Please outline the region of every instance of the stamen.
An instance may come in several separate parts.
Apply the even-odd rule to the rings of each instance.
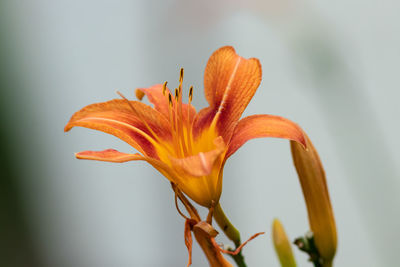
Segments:
[[[157,143],[162,143],[159,137],[148,124],[144,118],[141,115],[134,107],[130,102],[121,92],[117,91],[117,94],[123,98],[127,103],[132,110],[133,112],[145,126],[149,131],[151,134],[155,139],[155,140],[151,137],[149,136],[152,140],[159,142]]]
[[[163,85],[163,91],[162,92],[165,97],[165,95],[167,87],[167,81],[165,81]]]
[[[130,107],[134,113],[141,121],[151,133],[157,140],[158,141],[159,141],[158,137],[152,129],[148,124],[146,121],[141,115],[133,106],[130,102],[121,92],[117,91],[117,94],[123,98],[127,103]]]
[[[176,190],[177,190],[176,187],[174,189],[175,195],[174,199],[176,208],[178,212],[184,219],[189,220],[190,220],[187,216],[183,214],[179,207],[177,199],[178,198],[178,194]]]
[[[193,96],[193,86],[190,86],[189,93],[189,105],[191,103]]]
[[[180,70],[180,76],[179,80],[180,84],[182,84],[184,75],[184,70],[182,67]]]
[[[178,155],[181,155],[179,147],[178,138],[176,132],[176,116],[173,115],[176,115],[173,111],[174,106],[171,93],[168,94],[169,108],[169,119],[171,127],[171,131],[173,139],[173,142],[175,150],[176,151],[178,152]]]
[[[139,117],[139,119],[147,126],[149,130],[153,133],[151,128],[150,127],[147,123],[146,121],[141,115],[133,106],[130,102],[121,92],[117,91],[115,92],[124,99],[132,110],[137,117]]]
[[[176,103],[174,107],[174,120],[177,138],[178,145],[179,149],[178,151],[180,156],[184,155],[186,154],[185,150],[186,150],[185,146],[182,142],[182,134],[183,136],[182,127],[182,119],[181,112],[179,112],[181,107],[181,102],[179,101],[180,97],[179,90],[178,88],[175,88],[175,103]]]
[[[201,221],[201,219],[196,209],[185,196],[176,186],[175,184],[171,182],[171,185],[174,191],[175,192],[182,203],[183,204],[190,215],[191,218],[198,221]]]
[[[178,101],[179,96],[179,92],[178,88],[175,88],[175,100]]]
[[[192,153],[192,141],[191,143],[192,137],[192,123],[190,119],[191,101],[192,103],[193,95],[193,86],[190,86],[189,93],[187,117],[186,125],[187,129],[187,139],[188,149],[190,153],[191,155]]]
[[[169,105],[171,109],[173,107],[172,96],[170,92],[168,96],[169,104]]]
[[[175,136],[175,128],[174,117],[173,110],[171,110],[175,107],[174,106],[171,93],[168,94],[169,110],[169,119],[171,126],[172,132]]]
[[[183,123],[182,104],[182,85],[184,73],[184,71],[182,67],[180,70],[179,87],[175,89],[175,98],[178,104],[176,111],[177,119],[178,134],[180,142],[183,152],[184,155],[187,155],[187,148],[184,136],[183,129]]]

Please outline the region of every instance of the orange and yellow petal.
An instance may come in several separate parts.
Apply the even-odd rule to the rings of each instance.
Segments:
[[[113,135],[126,142],[145,155],[157,158],[157,144],[156,139],[171,140],[171,132],[169,123],[161,114],[152,108],[140,102],[121,100],[117,99],[106,102],[89,105],[74,114],[63,130],[68,131],[75,126],[79,126],[97,130]]]
[[[150,103],[152,103],[155,109],[161,113],[167,118],[169,119],[170,115],[170,109],[168,97],[170,90],[166,87],[164,92],[164,84],[157,84],[147,88],[136,88],[136,96],[140,101],[146,95]],[[191,122],[195,116],[196,112],[195,108],[191,105],[186,104],[182,103],[182,117],[183,121],[187,121]],[[176,105],[176,99],[172,97],[173,105]],[[174,117],[177,114],[173,113]],[[175,119],[175,117],[172,118]]]
[[[202,134],[203,136],[205,132],[211,131],[215,133],[214,136],[218,136],[218,134],[215,128],[209,129],[209,128],[214,117],[215,117],[216,111],[213,107],[207,107],[202,109],[195,115],[193,122],[192,132],[193,136],[196,141],[200,139],[202,139]]]
[[[106,149],[108,150],[98,151],[85,151],[79,152],[75,154],[76,158],[81,159],[102,161],[119,163],[136,160],[142,160],[143,156],[137,153],[136,154],[132,154],[120,152],[114,149]]]
[[[240,120],[236,127],[232,136],[226,156],[226,160],[234,153],[245,143],[250,140],[255,138],[268,137],[282,138],[295,141],[306,147],[306,143],[304,134],[301,128],[295,123],[285,118],[279,116],[269,115],[253,115],[244,118]]]
[[[132,154],[120,152],[114,149],[108,149],[101,151],[83,151],[75,154],[78,159],[102,161],[120,163],[130,161],[134,161],[141,160],[145,161],[149,163],[169,180],[175,183],[182,183],[182,181],[176,173],[168,165],[161,161],[151,157],[143,156],[137,153],[136,154]]]
[[[201,152],[195,155],[182,158],[175,158],[171,157],[172,166],[176,171],[184,176],[193,176],[197,177],[206,176],[210,174],[212,170],[214,165],[218,158],[225,150],[225,145],[221,137],[214,139],[214,143],[216,148],[210,151],[205,152]]]
[[[153,104],[155,109],[167,117],[168,117],[169,113],[168,95],[167,95],[169,92],[168,88],[164,94],[163,93],[163,84],[157,84],[147,88],[137,88],[136,91],[136,97],[140,100],[144,99],[143,98],[145,94],[146,95],[149,101],[149,102]]]
[[[220,197],[222,189],[222,170],[223,160],[226,148],[221,136],[214,140],[214,149],[206,152],[201,152],[195,155],[182,158],[171,158],[171,167],[180,179],[181,181],[177,183],[177,187],[193,200],[199,204],[206,207],[210,207],[213,201],[217,203]]]
[[[213,122],[217,128],[219,135],[223,136],[226,142],[229,140],[236,124],[245,109],[255,93],[261,81],[262,75],[261,65],[258,59],[254,58],[246,59],[236,54],[235,50],[230,45],[219,49],[213,53],[208,62],[206,67],[204,76],[205,96],[212,109],[208,110],[208,117],[213,117]]]

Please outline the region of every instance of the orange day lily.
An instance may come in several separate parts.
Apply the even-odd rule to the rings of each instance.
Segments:
[[[197,112],[191,104],[193,89],[189,89],[189,99],[186,105],[182,100],[182,90],[183,70],[181,70],[179,87],[172,92],[166,87],[166,83],[136,90],[136,95],[140,101],[146,94],[153,107],[138,101],[130,101],[125,98],[89,105],[74,114],[65,127],[65,132],[76,126],[99,130],[117,137],[128,143],[140,153],[132,154],[124,153],[111,149],[100,151],[84,151],[76,154],[76,158],[114,162],[123,162],[135,160],[143,160],[148,162],[190,198],[201,205],[209,208],[218,202],[221,197],[223,169],[226,160],[250,139],[264,137],[285,138],[306,145],[304,134],[298,125],[287,119],[271,115],[254,115],[239,119],[256,91],[261,81],[262,72],[259,60],[255,58],[246,59],[238,55],[232,47],[226,46],[214,51],[207,64],[204,76],[204,90],[209,106]]]

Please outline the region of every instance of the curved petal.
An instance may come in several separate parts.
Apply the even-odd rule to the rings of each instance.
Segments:
[[[214,117],[215,117],[216,111],[213,107],[207,107],[202,109],[195,115],[193,123],[192,132],[195,139],[196,139],[200,136],[205,132],[204,130],[210,125]]]
[[[210,151],[206,152],[201,152],[196,155],[183,158],[176,158],[170,157],[173,168],[178,172],[186,176],[190,176],[199,177],[206,176],[210,174],[213,168],[214,164],[217,160],[220,155],[225,151],[225,145],[221,137],[216,138],[214,142],[216,146],[216,148]]]
[[[256,138],[267,137],[271,137],[282,138],[291,140],[295,141],[299,143],[304,147],[306,147],[305,135],[300,127],[295,123],[289,120],[279,116],[269,115],[253,115],[244,118],[240,120],[235,129],[231,139],[227,153],[225,159],[229,158],[232,154],[238,150],[243,144],[252,139]]]
[[[171,140],[171,133],[168,121],[158,112],[152,108],[140,102],[121,100],[117,99],[106,102],[93,104],[85,107],[73,115],[67,125],[65,126],[64,131],[68,131],[75,126],[80,126],[105,132],[113,135],[123,140],[145,155],[157,158],[156,147],[158,145],[155,140],[160,139],[167,140]]]
[[[149,100],[154,106],[155,109],[161,113],[167,118],[169,118],[169,104],[168,95],[171,91],[167,88],[164,96],[163,91],[163,84],[157,84],[147,88],[137,88],[135,92],[136,92],[136,97],[140,100],[144,99],[143,98],[145,94]],[[184,121],[188,121],[192,121],[193,117],[195,116],[196,112],[195,108],[191,105],[186,104],[182,103],[182,116]],[[175,98],[172,99],[175,105]]]
[[[83,151],[75,154],[78,159],[102,161],[120,163],[130,161],[142,160],[147,162],[150,164],[162,174],[170,181],[175,183],[182,182],[170,167],[161,161],[150,157],[143,156],[137,153],[135,154],[131,154],[120,152],[116,150],[112,149],[108,149],[103,151]]]
[[[213,53],[208,62],[205,71],[204,82],[206,99],[214,110],[215,117],[213,120],[218,130],[219,135],[223,136],[225,141],[228,142],[230,138],[234,128],[257,89],[261,81],[262,72],[259,60],[255,58],[246,59],[237,55],[234,49],[230,45],[219,49]]]
[[[143,98],[145,94],[149,100],[154,106],[155,109],[167,117],[168,117],[169,111],[168,97],[169,89],[167,89],[166,94],[165,96],[163,93],[163,84],[156,84],[148,88],[137,88],[135,92],[138,99],[140,100],[144,99]]]
[[[108,150],[100,151],[83,151],[75,154],[76,158],[80,159],[101,161],[112,162],[120,163],[135,160],[140,160],[144,157],[139,154],[138,153],[134,154],[123,153],[113,149],[106,149]]]

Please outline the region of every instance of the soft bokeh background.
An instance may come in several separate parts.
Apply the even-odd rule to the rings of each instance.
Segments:
[[[172,192],[167,181],[148,165],[140,162],[119,164],[75,160],[73,153],[81,150],[114,148],[128,152],[133,151],[130,147],[112,136],[85,129],[75,129],[67,134],[63,133],[63,127],[75,111],[88,104],[117,98],[116,89],[133,99],[135,87],[144,87],[167,80],[172,86],[178,82],[179,67],[185,67],[185,86],[195,86],[195,106],[199,109],[205,105],[202,89],[203,71],[208,58],[214,50],[223,45],[233,45],[241,56],[259,58],[263,67],[263,82],[245,114],[264,113],[282,115],[299,123],[308,133],[319,151],[328,175],[328,182],[338,227],[339,239],[336,266],[396,266],[398,262],[400,217],[399,208],[399,107],[400,31],[399,2],[394,0],[376,1],[347,0],[329,1],[294,0],[238,1],[101,1],[3,0],[0,4],[0,114],[1,118],[0,251],[0,266],[72,266],[76,267],[115,266],[186,266],[187,255],[183,240],[183,220],[175,210]],[[291,160],[288,141],[260,139],[247,144],[229,160],[225,167],[224,188],[221,202],[231,219],[241,231],[244,240],[259,230],[268,233],[248,244],[244,250],[249,266],[278,266],[271,242],[270,227],[274,217],[280,217],[292,239],[305,233],[308,228],[305,206]],[[193,266],[206,266],[206,259],[195,245]],[[295,251],[299,266],[309,266],[306,255]],[[225,238],[218,238],[222,242],[229,243]]]

